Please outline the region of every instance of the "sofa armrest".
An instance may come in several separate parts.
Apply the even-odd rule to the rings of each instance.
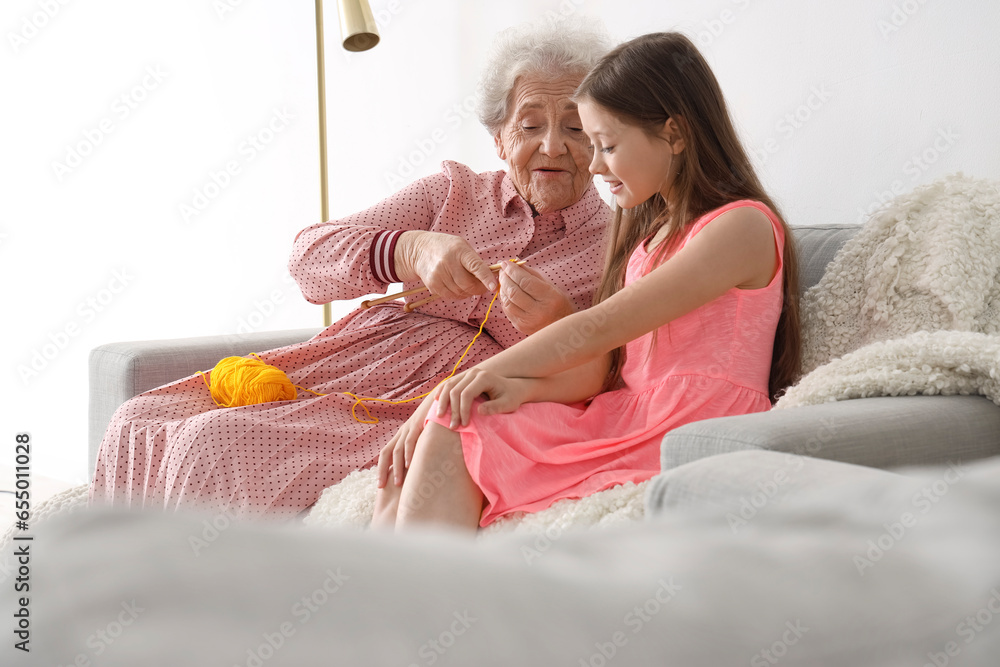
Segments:
[[[188,376],[198,371],[211,369],[223,357],[267,351],[309,339],[321,330],[312,328],[236,335],[112,343],[99,346],[91,351],[89,359],[89,473],[93,475],[98,450],[106,428],[116,409],[129,398],[148,390]]]
[[[693,422],[665,434],[661,449],[661,467],[664,471],[706,456],[748,449],[768,449],[881,468],[966,461],[1000,454],[1000,407],[982,396],[919,396],[864,398]]]

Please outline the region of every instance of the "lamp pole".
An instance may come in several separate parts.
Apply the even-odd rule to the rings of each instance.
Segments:
[[[319,137],[320,178],[321,202],[321,222],[329,220],[327,148],[326,117],[325,72],[324,38],[323,34],[323,0],[315,0],[318,91]],[[332,325],[332,308],[331,303],[324,303],[323,308],[323,316],[324,328]]]
[[[320,177],[321,203],[321,223],[329,220],[326,108],[323,0],[315,0],[318,92]],[[367,0],[338,0],[338,12],[340,18],[343,48],[350,51],[364,51],[373,47],[379,42],[380,38],[369,4]],[[332,305],[326,302],[323,306],[323,314],[324,328],[332,325]]]

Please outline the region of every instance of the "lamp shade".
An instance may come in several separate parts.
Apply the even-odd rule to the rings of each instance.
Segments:
[[[378,43],[380,38],[368,0],[338,0],[338,6],[343,44],[344,48],[349,51],[358,52],[367,50],[373,47]]]

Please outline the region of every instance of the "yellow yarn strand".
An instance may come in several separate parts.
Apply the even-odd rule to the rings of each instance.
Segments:
[[[378,418],[373,418],[364,402],[368,401],[395,404],[400,404],[422,399],[431,394],[435,389],[454,375],[471,348],[483,331],[494,303],[499,295],[500,291],[499,288],[490,303],[478,331],[458,360],[450,373],[429,391],[422,395],[397,401],[370,397],[360,397],[350,392],[341,392],[355,399],[351,409],[352,416],[358,422],[366,424],[378,424]],[[365,421],[356,416],[356,407],[360,404],[365,411],[370,421]]]
[[[297,399],[297,388],[321,396],[328,395],[292,383],[283,371],[264,362],[257,353],[251,353],[250,357],[231,356],[221,359],[210,372],[211,378],[203,371],[198,372],[209,389],[213,401],[220,407],[237,407],[275,401]],[[356,399],[350,410],[355,421],[366,424],[378,424],[378,419],[373,417],[364,402],[401,404],[425,398],[444,382],[453,377],[470,350],[483,331],[495,302],[500,293],[498,288],[489,305],[479,329],[454,366],[451,372],[429,391],[419,396],[401,400],[391,400],[372,397],[360,397],[350,391],[341,393]],[[357,418],[356,409],[359,404],[364,409],[368,417],[368,421]]]

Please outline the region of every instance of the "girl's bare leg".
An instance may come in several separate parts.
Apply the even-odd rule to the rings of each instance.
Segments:
[[[378,489],[375,502],[374,513],[371,525],[372,529],[392,529],[395,525],[398,506],[402,487],[395,484],[393,480],[393,472],[390,467],[388,482],[384,488]]]
[[[475,532],[478,528],[482,511],[483,495],[470,476],[466,466],[459,434],[431,421],[426,426],[417,443],[410,466],[407,471],[399,498],[395,524],[398,529],[416,525],[443,525]]]

